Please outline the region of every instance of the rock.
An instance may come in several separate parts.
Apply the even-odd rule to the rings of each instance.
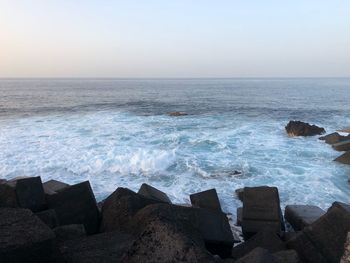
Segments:
[[[217,193],[215,189],[208,189],[210,190],[203,191],[198,193],[192,194],[190,196],[191,203],[193,207],[197,207],[211,210],[215,211],[222,212],[220,202]]]
[[[71,185],[55,180],[50,180],[44,183],[43,184],[44,192],[49,195],[54,194],[70,186]]]
[[[350,206],[336,201],[328,210],[327,213],[302,231],[295,239],[288,241],[287,246],[296,250],[303,261],[308,262],[339,262],[344,252],[344,244],[346,241],[346,236],[350,229]]]
[[[236,246],[232,249],[232,258],[237,259],[241,258],[242,257],[250,252],[254,249],[258,247],[264,248],[265,249],[272,253],[286,249],[285,245],[276,233],[267,229],[264,229],[243,243],[240,244]]]
[[[168,115],[171,116],[184,116],[189,115],[187,113],[183,112],[176,111],[174,112],[169,112]]]
[[[302,263],[296,251],[294,250],[283,250],[285,251],[281,251],[274,253],[273,254],[274,258],[280,263]]]
[[[320,137],[319,139],[325,141],[325,143],[330,144],[334,144],[342,141],[349,140],[350,138],[350,136],[343,136],[336,132],[329,134],[325,136]]]
[[[51,229],[43,223],[28,209],[12,208],[0,208],[0,262],[4,263],[9,262],[13,263],[26,262],[52,262],[54,250],[54,240],[55,236]]]
[[[100,232],[119,230],[124,228],[124,226],[128,224],[132,218],[138,211],[147,206],[151,204],[155,204],[160,202],[153,199],[149,199],[126,188],[117,188],[111,195],[106,198],[102,206],[102,210],[101,214],[102,216],[101,221]]]
[[[17,201],[20,207],[29,209],[35,212],[41,211],[46,209],[47,205],[45,196],[42,184],[40,177],[30,177],[28,178],[20,179],[16,180],[15,189],[16,193]]]
[[[167,195],[163,192],[149,185],[144,183],[145,184],[142,184],[138,192],[138,194],[140,194],[148,198],[153,199],[160,202],[171,203],[171,202]]]
[[[13,208],[18,206],[17,200],[16,193],[14,188],[5,183],[1,184],[0,185],[0,207],[13,207]]]
[[[235,262],[236,263],[278,263],[278,262],[274,256],[273,256],[265,249],[259,247],[257,248],[256,248],[246,255]]]
[[[340,263],[349,263],[350,261],[350,232],[348,232],[347,237],[346,244],[345,242],[344,249],[344,253],[341,259]]]
[[[244,188],[239,188],[235,190],[235,193],[239,200],[243,202],[243,198]]]
[[[289,136],[309,136],[320,135],[324,133],[326,133],[325,132],[324,128],[316,126],[317,125],[311,125],[308,123],[303,122],[299,121],[290,121],[285,128]]]
[[[51,228],[54,228],[58,226],[59,225],[59,221],[56,213],[54,209],[47,209],[49,210],[45,210],[34,214],[41,220],[41,221]]]
[[[56,241],[59,243],[65,242],[66,241],[84,237],[86,236],[86,233],[84,225],[80,224],[73,224],[69,225],[65,225],[54,228],[53,230],[56,236]]]
[[[237,210],[237,219],[236,224],[237,226],[241,226],[242,224],[243,211],[243,207],[238,207]]]
[[[325,211],[320,208],[316,206],[308,205],[287,205],[285,211],[285,218],[291,225],[295,231],[298,231],[311,224],[321,217],[321,216],[325,214]]]
[[[350,133],[350,128],[342,128],[344,129],[336,130],[339,132]]]
[[[283,228],[284,224],[282,215],[280,205],[278,189],[275,187],[260,186],[262,187],[245,187],[243,197],[243,208],[242,227],[242,231],[246,239],[250,237],[264,228],[268,228],[276,233],[280,233]]]
[[[349,151],[345,153],[333,160],[344,164],[350,164],[350,151]]]
[[[113,231],[80,238],[64,242],[64,243],[60,245],[60,250],[64,258],[66,263],[94,263],[98,262],[109,263],[113,263],[120,262],[123,255],[130,247],[134,241],[135,238],[129,234],[116,231]]]
[[[346,140],[346,141],[339,142],[332,145],[333,149],[337,150],[338,151],[350,151],[350,140]]]
[[[6,179],[0,179],[0,184],[4,184],[8,182],[7,181]]]
[[[93,234],[97,232],[99,224],[99,212],[96,203],[96,201],[89,182],[88,181],[76,184],[62,190],[55,194],[51,195],[47,195],[47,198],[49,207],[55,210],[59,220],[60,224],[64,225],[73,224],[84,224],[87,234]]]

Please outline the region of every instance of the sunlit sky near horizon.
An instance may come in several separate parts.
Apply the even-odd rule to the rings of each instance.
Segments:
[[[350,77],[350,0],[289,0],[283,1],[273,0],[223,1],[187,0],[107,1],[85,0],[0,0],[0,77],[175,77]]]

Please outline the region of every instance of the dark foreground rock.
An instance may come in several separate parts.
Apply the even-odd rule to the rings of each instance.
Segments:
[[[332,145],[333,149],[337,150],[338,151],[349,151],[350,149],[350,140],[346,140],[346,141],[339,142]]]
[[[52,262],[54,251],[54,240],[55,236],[51,229],[42,222],[28,209],[10,208],[0,208],[0,262],[5,263],[9,262],[14,263],[21,262]]]
[[[148,198],[153,199],[160,202],[171,203],[171,202],[168,196],[163,192],[149,185],[144,183],[145,184],[142,184],[138,192],[138,194],[140,194]]]
[[[15,189],[9,185],[5,183],[1,183],[3,184],[0,184],[0,207],[14,207],[12,208],[18,207],[17,199]]]
[[[343,136],[336,132],[329,134],[321,137],[318,139],[323,140],[328,144],[333,144],[338,143],[343,141],[348,140],[350,139],[350,136]]]
[[[348,232],[347,237],[346,244],[345,242],[344,249],[344,253],[341,259],[340,263],[349,263],[350,261],[350,232]]]
[[[87,234],[93,234],[97,232],[99,224],[99,212],[96,203],[96,201],[89,182],[87,181],[69,187],[62,190],[55,194],[51,195],[47,195],[48,204],[50,208],[55,210],[59,220],[60,224],[64,225],[73,224],[84,224]]]
[[[49,195],[54,194],[64,189],[69,187],[70,185],[63,182],[62,182],[55,180],[50,180],[44,183],[43,184],[44,192]]]
[[[349,164],[350,166],[350,151],[349,151],[345,153],[333,160],[344,164]]]
[[[301,261],[296,251],[294,250],[292,250],[288,249],[290,250],[285,250],[274,253],[273,254],[273,255],[278,262],[281,263],[301,263]]]
[[[235,262],[236,263],[279,263],[275,257],[269,253],[269,251],[265,249],[259,247],[257,248],[256,248],[249,253],[244,256]]]
[[[301,230],[305,227],[310,225],[318,219],[325,214],[325,211],[320,208],[316,206],[306,205],[287,205],[285,211],[285,218],[291,225],[295,231],[297,231]]]
[[[246,240],[261,230],[267,228],[276,233],[280,233],[284,227],[283,217],[281,213],[279,196],[278,189],[275,187],[260,186],[262,187],[244,187],[243,203],[242,230]]]
[[[84,225],[80,224],[72,224],[70,225],[66,225],[57,227],[53,229],[54,232],[56,236],[56,240],[59,244],[60,243],[70,240],[81,238],[86,236],[86,233]]]
[[[290,121],[285,128],[288,135],[293,136],[309,136],[320,135],[324,133],[325,133],[325,129],[321,127],[315,126],[317,125],[311,125],[308,123],[303,122],[299,121]]]
[[[238,199],[243,202],[243,198],[244,188],[239,188],[235,190],[235,193]]]
[[[51,228],[54,228],[58,226],[59,225],[59,221],[56,213],[54,209],[47,209],[49,210],[45,210],[34,214],[40,219],[40,220]]]
[[[192,206],[195,207],[203,208],[219,212],[222,212],[220,202],[217,193],[215,189],[211,189],[204,191],[190,195],[190,198]]]

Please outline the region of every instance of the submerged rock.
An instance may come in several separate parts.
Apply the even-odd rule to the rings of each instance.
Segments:
[[[174,112],[168,112],[167,114],[170,116],[184,116],[189,115],[187,113],[183,112],[176,111]]]
[[[320,135],[324,133],[325,133],[325,129],[321,127],[319,127],[315,125],[311,125],[308,123],[303,122],[299,121],[290,121],[285,128],[289,136],[309,136]]]

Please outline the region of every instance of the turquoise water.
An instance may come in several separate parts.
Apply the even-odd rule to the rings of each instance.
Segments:
[[[183,203],[189,202],[188,194],[215,187],[225,210],[235,214],[235,208],[241,204],[234,197],[234,189],[245,186],[268,185],[279,187],[282,205],[298,203],[319,205],[325,209],[336,200],[350,203],[350,167],[331,161],[340,154],[316,137],[302,138],[291,138],[286,135],[284,127],[291,118],[315,123],[323,127],[330,133],[339,128],[350,126],[350,79],[209,79],[205,80],[190,79],[186,80],[0,80],[0,177],[9,179],[18,176],[41,176],[43,180],[56,179],[71,183],[90,180],[98,201],[103,199],[120,185],[136,191],[144,181],[166,192],[174,202]],[[170,117],[166,113],[171,111],[184,111],[190,115],[179,117]],[[241,175],[234,175],[233,171],[240,171]]]

